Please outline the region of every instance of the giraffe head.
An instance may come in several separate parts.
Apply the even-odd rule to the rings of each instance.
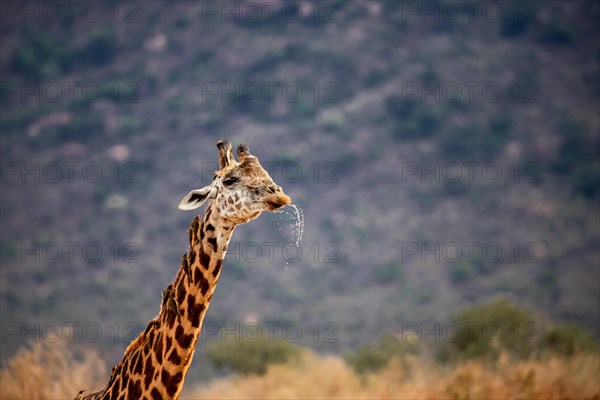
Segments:
[[[263,168],[256,157],[250,154],[248,146],[243,144],[238,146],[237,151],[239,162],[233,158],[231,144],[227,141],[222,139],[217,144],[219,151],[220,170],[216,172],[213,183],[200,189],[193,190],[180,201],[178,208],[184,210],[191,210],[200,207],[206,200],[212,199],[220,216],[225,219],[237,224],[247,222],[258,217],[262,211],[274,211],[292,202],[290,197],[284,193],[281,187],[275,184],[271,177]]]

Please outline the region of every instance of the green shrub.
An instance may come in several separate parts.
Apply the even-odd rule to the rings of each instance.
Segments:
[[[598,341],[593,338],[591,334],[578,326],[573,324],[557,323],[546,328],[541,340],[542,349],[549,351],[553,351],[565,355],[570,356],[576,353],[590,351],[598,352]]]
[[[465,261],[461,260],[455,264],[450,266],[449,273],[449,278],[453,284],[458,284],[467,282],[471,280],[475,277],[476,273],[475,269],[472,263]]]
[[[132,116],[124,116],[120,118],[119,125],[119,131],[121,134],[128,135],[136,132],[140,130],[143,126],[143,122],[140,118]]]
[[[101,65],[106,64],[112,61],[116,52],[116,39],[114,33],[110,30],[106,29],[104,30],[99,30],[92,33],[90,38],[84,48],[80,50],[79,55],[81,60],[90,64],[96,64]]]
[[[588,134],[588,127],[584,123],[569,114],[560,121],[558,128],[560,138],[559,153],[557,159],[552,166],[555,172],[568,176],[574,192],[590,198],[594,197],[600,192],[600,158],[596,150],[598,145]]]
[[[347,363],[351,365],[355,372],[359,373],[376,372],[383,368],[391,360],[391,355],[378,348],[377,346],[369,346],[364,344],[359,346],[355,353],[347,353],[344,357]]]
[[[497,118],[489,121],[487,128],[475,124],[468,126],[458,128],[449,135],[443,138],[440,143],[440,149],[442,156],[451,159],[462,159],[476,157],[485,157],[487,158],[495,156],[503,150],[511,135],[511,124],[509,120]]]
[[[454,359],[488,358],[495,359],[503,351],[509,351],[515,356],[525,358],[531,354],[534,349],[534,344],[537,339],[538,328],[530,311],[516,306],[510,298],[498,297],[487,303],[470,305],[464,308],[455,315],[454,321],[460,328],[460,333],[454,338],[445,342],[442,351],[443,358]]]
[[[441,125],[442,117],[443,113],[439,104],[433,105],[415,99],[392,95],[386,101],[386,109],[396,124],[392,131],[393,135],[396,139],[405,140],[424,138],[432,137],[438,130]]]
[[[413,354],[417,354],[420,350],[418,339],[414,336],[400,336],[388,333],[381,338],[376,344],[371,346],[364,344],[360,345],[355,352],[347,352],[344,356],[345,361],[358,373],[363,374],[363,373],[376,372],[385,366],[394,358],[403,359],[406,355]]]
[[[404,275],[402,266],[396,262],[393,262],[377,266],[374,270],[374,276],[376,281],[381,284],[394,284],[403,280],[403,275]]]
[[[103,118],[98,115],[91,112],[76,115],[69,123],[62,125],[57,129],[56,138],[61,141],[75,141],[88,142],[94,138],[102,137],[105,132],[105,124]]]
[[[73,53],[51,37],[46,35],[40,35],[29,44],[21,47],[15,52],[12,62],[12,68],[14,72],[24,74],[32,79],[41,79],[55,76],[70,69],[75,58]]]
[[[207,355],[210,361],[218,368],[227,368],[237,373],[246,375],[251,374],[256,374],[261,375],[265,373],[268,365],[273,364],[282,364],[299,354],[299,349],[292,344],[284,340],[280,340],[274,341],[267,338],[260,338],[255,341],[251,341],[245,338],[231,342],[225,342],[213,343],[207,346]]]

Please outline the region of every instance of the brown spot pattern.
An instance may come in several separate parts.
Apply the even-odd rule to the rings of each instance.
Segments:
[[[206,269],[208,269],[210,261],[210,257],[205,253],[202,251],[200,255],[200,264]]]
[[[184,284],[184,278],[182,277],[179,282],[177,289],[177,301],[180,305],[182,303],[185,296],[186,292]]]
[[[195,250],[193,248],[189,250],[189,264],[193,264],[195,262],[196,254]]]
[[[174,396],[177,391],[179,383],[182,381],[182,374],[183,373],[179,372],[174,375],[170,375],[169,372],[163,369],[161,375],[161,379],[164,386],[169,396]]]
[[[139,380],[137,380],[134,384],[133,380],[130,380],[128,387],[128,397],[132,399],[136,398],[137,399],[141,398],[142,392],[141,385]]]
[[[111,397],[113,398],[117,398],[117,395],[120,390],[120,380],[117,380],[113,386],[111,393]]]
[[[173,348],[169,356],[168,360],[175,365],[179,365],[181,362],[181,358],[178,353],[176,348]]]
[[[216,252],[217,250],[217,239],[213,237],[214,238],[208,238],[207,241],[211,244],[213,248],[213,252]]]
[[[180,347],[184,348],[185,349],[189,348],[193,338],[193,334],[184,334],[183,332],[183,328],[182,326],[178,326],[176,330],[176,332],[175,337]]]
[[[205,278],[202,283],[200,288],[202,294],[204,297],[209,288],[209,284],[207,280]]]
[[[134,360],[134,370],[133,370],[135,374],[139,374],[141,375],[143,371],[143,362],[139,352],[137,352],[135,357]]]
[[[222,260],[220,259],[218,259],[216,263],[215,267],[213,271],[213,277],[215,277],[216,278],[220,271],[222,266]]]
[[[149,356],[146,360],[144,372],[145,381],[144,382],[146,387],[149,387],[152,381],[152,376],[154,372],[154,367],[152,364],[151,356],[150,358]]]
[[[156,356],[158,364],[162,364],[163,351],[163,347],[162,336],[159,335],[156,340],[154,348],[154,352]]]
[[[157,389],[158,388],[153,388],[150,394],[151,394],[153,400],[162,400],[162,397],[160,393]]]
[[[204,304],[200,304],[196,303],[195,298],[190,294],[187,298],[187,304],[189,319],[193,327],[196,328],[200,325],[200,320],[201,314],[204,309]]]

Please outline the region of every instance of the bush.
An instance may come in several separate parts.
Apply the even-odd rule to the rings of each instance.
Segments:
[[[597,142],[591,139],[588,133],[588,127],[583,123],[572,116],[568,115],[558,124],[558,130],[561,138],[559,149],[558,159],[553,164],[554,171],[560,174],[568,175],[571,184],[574,192],[590,198],[594,197],[600,192],[600,186],[598,182],[600,179],[600,158],[597,153]]]
[[[360,345],[355,352],[349,352],[344,355],[345,360],[356,372],[361,374],[378,371],[384,367],[394,358],[403,359],[406,355],[413,354],[417,354],[420,350],[416,336],[406,336],[402,337],[388,333],[381,338],[375,345],[371,346],[364,344]]]
[[[551,351],[565,355],[570,356],[576,353],[592,351],[598,353],[598,341],[593,338],[591,334],[578,326],[570,324],[559,323],[547,327],[542,337],[541,343],[544,350]]]
[[[218,368],[226,368],[243,375],[254,374],[263,375],[266,371],[269,364],[281,364],[296,356],[299,351],[297,347],[284,340],[273,341],[266,338],[261,338],[256,341],[251,341],[245,338],[243,340],[233,342],[213,343],[207,346],[207,355],[210,361]]]
[[[100,116],[91,112],[77,114],[69,123],[60,126],[57,130],[56,138],[61,141],[73,141],[88,142],[95,138],[104,136],[105,131],[105,126],[103,118]]]
[[[397,126],[393,130],[393,134],[396,139],[403,139],[407,140],[432,137],[437,132],[441,124],[442,117],[439,105],[429,105],[424,102],[413,99],[405,99],[400,96],[390,96],[386,101],[386,108],[391,117],[395,120]]]
[[[475,277],[476,273],[474,266],[470,262],[461,260],[457,263],[450,266],[449,273],[449,278],[453,284],[458,284],[467,282],[471,280]]]
[[[92,33],[90,39],[84,48],[81,50],[79,55],[82,60],[87,63],[101,65],[106,64],[112,61],[115,55],[116,49],[116,39],[114,33],[109,30],[99,30]]]
[[[440,143],[440,150],[443,156],[449,159],[462,159],[476,157],[492,158],[502,151],[510,138],[511,128],[510,122],[505,119],[490,119],[487,128],[476,125],[465,126],[457,129],[450,135],[442,139]]]
[[[374,277],[377,282],[381,284],[395,284],[399,282],[403,281],[404,272],[403,271],[402,265],[396,262],[389,263],[377,266],[374,271]]]
[[[52,38],[45,35],[36,38],[28,45],[20,47],[15,53],[12,62],[12,69],[17,73],[21,73],[26,75],[30,78],[36,80],[54,76],[69,70],[73,64],[74,58],[74,54]]]
[[[530,311],[516,306],[510,299],[503,297],[498,297],[487,303],[468,306],[457,313],[454,319],[460,328],[460,333],[454,340],[446,342],[440,354],[443,358],[452,359],[490,358],[495,359],[503,351],[507,351],[518,357],[525,358],[531,354],[534,348],[533,343],[536,338],[533,334],[537,332],[537,326]]]

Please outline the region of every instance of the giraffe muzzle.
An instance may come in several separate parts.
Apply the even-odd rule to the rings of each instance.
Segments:
[[[267,200],[263,201],[266,207],[268,211],[274,211],[278,209],[291,203],[291,198],[287,195],[283,193],[282,193],[272,197]]]

